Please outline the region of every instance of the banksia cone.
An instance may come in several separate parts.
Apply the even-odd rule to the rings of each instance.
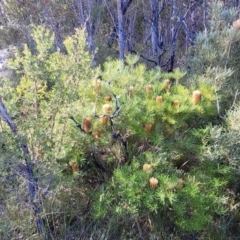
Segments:
[[[180,104],[180,100],[174,100],[173,102],[173,106],[176,107],[178,107]]]
[[[198,104],[201,100],[202,95],[200,91],[199,90],[195,90],[192,95],[192,101],[194,105]]]
[[[110,102],[112,100],[111,96],[105,96],[104,98],[105,102]]]
[[[99,119],[99,120],[102,125],[107,125],[108,121],[108,117],[106,116],[102,117]]]
[[[157,96],[156,99],[156,103],[161,104],[163,101],[163,97],[161,96]]]
[[[102,107],[103,111],[104,114],[109,115],[112,109],[112,106],[108,104],[104,104]]]
[[[152,85],[147,85],[146,88],[146,93],[151,93],[149,92],[153,91],[153,89]]]
[[[94,81],[94,85],[93,94],[95,94],[95,95],[99,93],[101,89],[101,83],[102,85],[101,80],[97,79],[99,80]]]
[[[135,89],[133,88],[135,87],[131,86],[128,88],[129,92],[131,92]]]
[[[164,86],[165,92],[169,92],[170,90],[171,85],[171,81],[168,79],[167,79],[163,82],[165,82],[165,88]]]
[[[72,172],[77,172],[79,169],[79,165],[78,164],[74,162],[75,163],[70,163],[70,165]]]
[[[148,123],[144,125],[144,130],[146,133],[150,133],[153,129],[155,125],[155,124],[153,121],[152,123]]]
[[[152,166],[153,165],[149,164],[145,163],[142,168],[144,172],[145,171],[151,170]]]
[[[177,188],[180,189],[184,187],[185,183],[186,182],[182,179],[179,179],[178,181]]]
[[[237,19],[237,20],[233,22],[233,28],[237,30],[239,30],[240,28],[240,19]]]
[[[158,186],[158,179],[154,177],[152,177],[149,179],[149,183],[150,187],[154,189],[155,188]]]
[[[94,137],[96,140],[100,139],[100,133],[101,132],[97,131],[95,132],[94,133]]]
[[[91,119],[89,118],[85,118],[83,122],[83,129],[85,132],[89,132],[92,124],[91,121]]]
[[[95,86],[96,90],[100,90],[101,88],[101,80],[97,79],[99,80],[96,80],[96,82]]]

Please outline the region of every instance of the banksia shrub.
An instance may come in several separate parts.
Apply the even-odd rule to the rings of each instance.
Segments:
[[[26,50],[22,57],[16,56],[16,66],[30,72],[23,73],[18,86],[21,91],[10,90],[9,85],[4,85],[5,97],[9,99],[10,112],[16,113],[19,132],[26,133],[26,139],[31,145],[45,149],[44,160],[53,172],[55,163],[60,169],[67,165],[74,173],[70,183],[77,185],[82,196],[86,202],[91,202],[93,218],[101,219],[105,222],[110,219],[117,219],[122,222],[138,219],[142,220],[142,216],[147,216],[155,225],[159,222],[154,220],[156,216],[164,216],[167,223],[172,225],[173,229],[178,228],[191,231],[202,231],[217,216],[226,213],[224,198],[226,191],[228,168],[202,154],[205,150],[209,155],[208,147],[211,132],[206,131],[206,126],[212,123],[219,118],[216,108],[216,99],[215,88],[201,79],[192,85],[182,85],[179,76],[184,74],[162,74],[159,69],[147,70],[143,64],[123,65],[122,61],[114,60],[104,63],[103,70],[99,68],[91,69],[91,58],[84,55],[89,61],[85,64],[85,58],[74,57],[83,55],[83,50],[77,48],[81,39],[86,39],[78,37],[70,38],[66,41],[67,54],[56,52],[44,60],[44,64],[39,62],[40,56],[32,55],[31,51]],[[191,100],[192,89],[198,89],[203,97],[201,104],[194,106]],[[51,71],[47,76],[35,75],[46,65]],[[50,90],[44,89],[46,77],[51,77],[52,84]],[[17,107],[27,109],[23,119]],[[67,62],[71,62],[71,68],[62,68]],[[179,83],[171,85],[172,79],[176,79]],[[77,163],[78,167],[74,165],[70,165],[71,161]],[[199,94],[194,103],[199,103]],[[94,85],[89,85],[89,81],[93,81]],[[57,177],[62,171],[56,171]],[[109,96],[115,97],[112,102]],[[101,75],[101,80],[95,77]],[[31,122],[31,128],[29,134],[29,126]],[[31,151],[35,153],[33,147]],[[87,118],[83,116],[92,116]]]
[[[238,67],[236,67],[240,59],[239,50],[240,52],[240,19],[235,20],[238,13],[237,8],[226,9],[223,4],[222,6],[220,1],[212,1],[209,6],[209,16],[212,16],[209,20],[209,26],[211,26],[208,31],[201,32],[197,35],[194,46],[191,50],[187,64],[189,67],[189,73],[192,74],[192,78],[186,79],[188,85],[192,85],[197,84],[198,81],[203,81],[214,87],[217,95],[221,95],[221,102],[219,102],[219,111],[221,115],[225,114],[231,104],[234,100],[234,95],[240,87],[239,76],[240,78],[240,71]],[[196,76],[199,76],[200,80],[198,80]],[[205,78],[201,78],[203,74]],[[232,27],[228,26],[232,25]]]

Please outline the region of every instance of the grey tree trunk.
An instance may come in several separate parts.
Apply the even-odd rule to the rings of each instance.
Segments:
[[[84,2],[84,0],[77,0],[77,19],[79,24],[86,27],[87,38],[87,42],[89,50],[92,56],[92,67],[96,67],[96,57],[94,39],[94,22],[92,18],[91,13],[93,5],[92,4],[92,0],[88,0]]]
[[[52,10],[48,3],[44,3],[43,10],[45,20],[49,28],[54,32],[55,40],[55,44],[56,48],[63,52],[64,51],[64,47],[61,36],[59,28],[60,23],[55,21],[54,17],[53,16]]]
[[[207,11],[207,5],[206,0],[203,0],[203,22],[204,30],[207,30],[207,26],[205,25],[207,25],[206,21],[207,23],[206,19]]]
[[[118,25],[117,21],[116,16],[117,15],[112,12],[116,10],[111,11],[111,9],[115,9],[113,7],[109,7],[109,3],[107,1],[109,0],[104,0],[106,6],[113,22],[113,27],[111,33],[109,35],[108,43],[108,47],[110,47],[111,48],[113,44],[115,39],[117,39],[118,31]],[[125,15],[133,0],[127,0],[123,2],[122,3],[122,14],[124,18],[124,14]]]
[[[158,54],[159,35],[159,5],[158,0],[148,0],[150,1],[150,5],[152,14],[151,19],[151,34],[152,48],[152,52],[154,56],[157,56]]]
[[[26,175],[26,178],[28,182],[28,190],[30,201],[31,206],[35,216],[35,220],[37,228],[39,235],[44,236],[44,220],[41,215],[42,211],[41,199],[39,199],[40,193],[39,195],[38,181],[33,171],[34,165],[29,152],[28,147],[24,140],[23,141],[24,137],[19,135],[17,128],[17,127],[8,113],[8,112],[2,100],[2,98],[0,95],[0,114],[1,118],[5,121],[11,130],[11,131],[15,137],[16,140],[21,148],[23,155],[25,159],[25,164],[23,164],[23,169]]]
[[[123,6],[122,0],[117,0],[117,5],[118,21],[118,36],[119,52],[119,59],[122,61],[124,61],[124,36],[123,17],[122,4]]]

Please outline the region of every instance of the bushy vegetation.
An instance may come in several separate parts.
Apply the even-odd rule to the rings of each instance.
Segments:
[[[240,35],[236,23],[232,26],[237,11],[223,9],[217,3],[212,9],[212,27],[203,37],[200,33],[192,53],[194,57],[185,65],[191,68],[190,72],[178,68],[170,73],[161,72],[159,68],[147,69],[144,64],[140,63],[138,55],[128,55],[124,63],[118,60],[107,60],[101,67],[91,68],[92,59],[87,49],[84,29],[77,29],[75,33],[64,41],[65,53],[54,49],[54,35],[44,27],[32,26],[32,37],[36,45],[35,50],[25,45],[23,50],[16,50],[13,57],[9,62],[9,67],[16,71],[15,80],[4,79],[0,92],[7,110],[17,127],[17,132],[14,136],[6,121],[1,120],[0,130],[1,134],[0,167],[1,190],[0,207],[1,212],[0,225],[0,239],[7,239],[176,239],[195,237],[202,239],[237,239],[239,234],[239,141],[240,137],[238,95],[238,83],[234,84],[231,78],[237,79],[237,56],[233,45],[238,45]],[[29,163],[33,165],[34,175],[38,186],[34,203],[41,206],[37,214],[32,211],[32,202],[27,189],[27,176]],[[35,221],[40,218],[43,222],[43,232],[38,235]],[[29,150],[28,159],[21,151],[21,142],[26,142]],[[216,27],[217,22],[224,25]]]

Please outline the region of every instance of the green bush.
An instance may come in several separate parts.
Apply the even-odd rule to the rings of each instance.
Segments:
[[[26,139],[39,181],[39,199],[42,203],[43,209],[41,215],[44,220],[46,237],[59,238],[70,236],[73,225],[89,225],[90,230],[110,235],[118,233],[126,238],[137,234],[131,230],[129,234],[120,229],[130,227],[133,223],[143,228],[146,235],[148,230],[154,234],[158,232],[166,233],[167,226],[177,231],[196,232],[207,231],[209,225],[213,226],[216,218],[229,214],[229,193],[225,190],[234,180],[231,164],[226,163],[220,164],[216,151],[211,158],[207,158],[207,150],[215,145],[210,135],[215,128],[208,125],[218,122],[218,115],[215,88],[210,80],[212,76],[194,76],[199,79],[193,85],[185,86],[181,83],[183,77],[188,78],[185,72],[177,69],[172,73],[163,73],[158,69],[147,70],[143,64],[138,64],[138,56],[127,56],[126,63],[115,60],[105,62],[103,68],[91,69],[91,58],[86,48],[84,31],[79,29],[64,42],[67,53],[54,52],[54,38],[49,31],[41,27],[33,27],[33,38],[36,43],[36,48],[33,52],[25,45],[23,52],[16,52],[14,59],[8,64],[19,73],[19,80],[15,83],[6,81],[0,91],[10,115],[14,117],[19,135]],[[18,226],[20,217],[12,217],[16,209],[12,207],[18,200],[22,203],[27,196],[23,194],[8,201],[8,196],[14,196],[17,187],[21,189],[20,194],[25,189],[24,180],[14,174],[19,184],[8,193],[6,188],[1,189],[7,194],[3,202],[9,205],[8,214],[5,218],[11,225],[10,229]],[[14,168],[18,172],[18,164],[24,164],[23,157],[18,149],[18,139],[9,139],[10,131],[4,122],[0,130],[9,143],[11,150],[7,149],[8,154],[1,158],[1,167],[4,174],[6,167],[3,162],[9,157],[13,160]],[[34,233],[33,222],[34,216],[29,213],[27,227],[19,230],[25,238]],[[46,198],[42,198],[42,192],[52,178],[52,188]],[[201,95],[198,101],[194,102],[192,94],[197,89]],[[20,204],[24,213],[28,213],[27,208]],[[100,231],[103,226],[107,229],[105,233]],[[81,231],[76,227],[76,237]],[[222,76],[229,75],[225,72],[221,72]]]
[[[221,115],[225,115],[226,111],[230,108],[234,100],[235,95],[240,86],[239,81],[239,68],[237,67],[239,60],[239,47],[240,33],[239,29],[236,25],[238,19],[236,19],[239,10],[235,8],[227,8],[219,1],[214,1],[209,4],[209,28],[198,34],[194,45],[189,54],[189,57],[187,62],[189,73],[193,75],[192,78],[188,78],[187,82],[193,85],[199,76],[206,77],[200,81],[206,81],[210,84],[215,87],[216,94],[221,96],[221,101],[219,101],[219,112]]]

